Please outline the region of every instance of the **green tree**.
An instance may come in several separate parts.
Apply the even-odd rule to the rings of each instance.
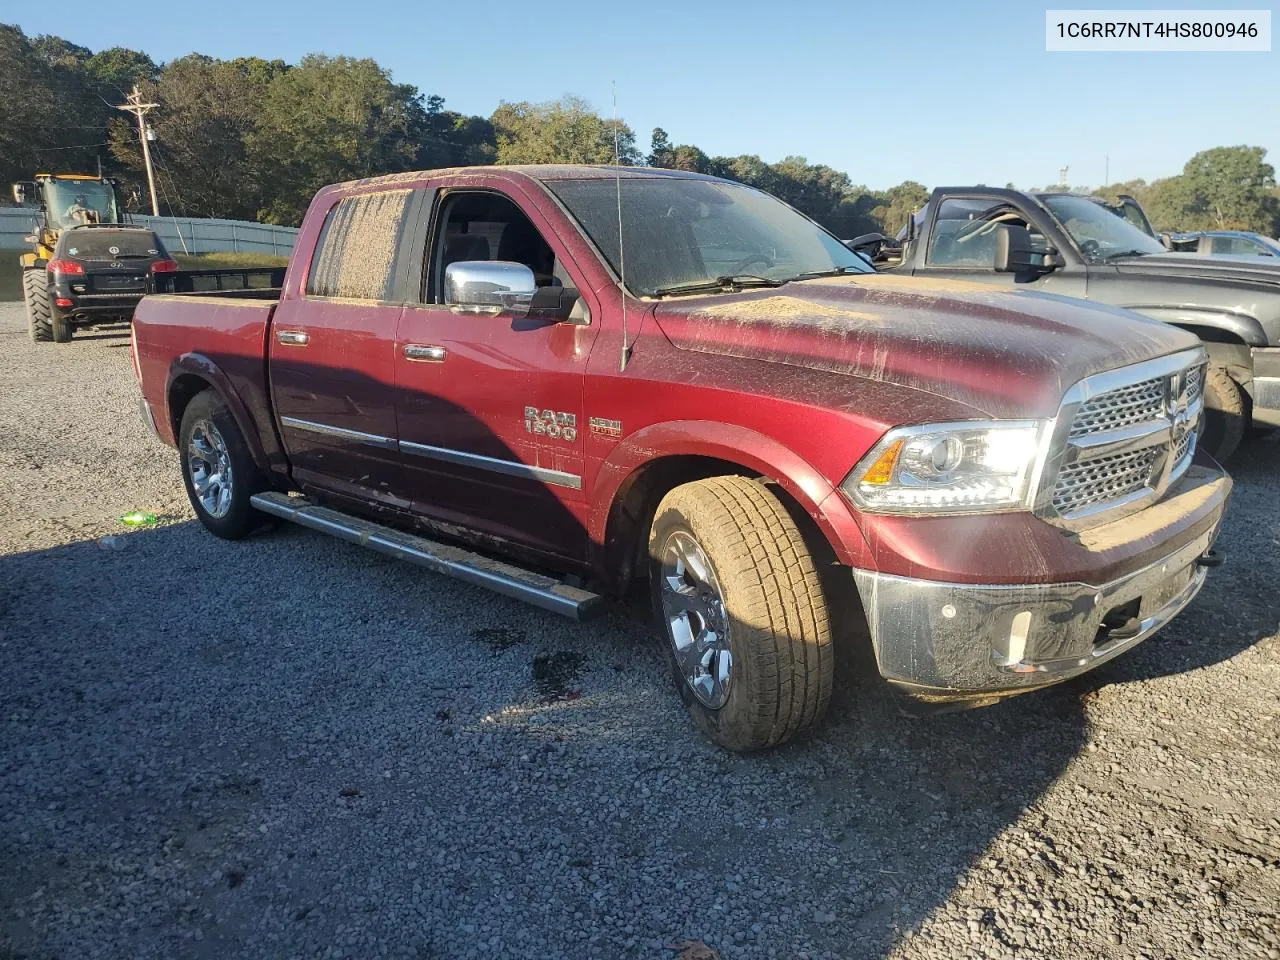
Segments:
[[[1155,180],[1146,186],[1140,194],[1133,194],[1139,201],[1157,231],[1168,232],[1202,229],[1206,226],[1204,219],[1193,211],[1194,197],[1189,184],[1182,175]]]
[[[689,172],[709,173],[711,165],[711,159],[701,150],[695,146],[689,145],[680,145],[673,148],[671,168]]]
[[[444,109],[444,97],[429,95],[422,100],[424,108],[420,129],[414,133],[418,143],[417,165],[424,169],[466,165],[481,165],[494,163],[496,155],[496,139],[492,123],[484,117],[468,116]]]
[[[82,67],[88,81],[102,96],[117,103],[122,93],[127,93],[133,85],[155,80],[160,69],[147,54],[127,48],[115,47],[93,54],[85,60]]]
[[[96,108],[87,93],[77,66],[89,51],[56,38],[42,37],[30,41],[17,26],[0,25],[0,176],[4,185],[19,179],[28,179],[40,169],[76,172],[93,172],[105,137],[105,111]]]
[[[580,97],[566,96],[559,100],[543,103],[518,102],[514,103],[503,101],[491,117],[497,144],[497,162],[501,164],[552,163],[608,164],[615,162],[615,121],[602,118]],[[623,122],[616,121],[616,152],[622,164],[636,164],[640,159],[633,131]]]
[[[1263,147],[1233,146],[1213,148],[1196,154],[1185,165],[1182,176],[1190,197],[1189,212],[1207,227],[1271,232],[1279,212],[1273,191],[1276,186],[1274,166],[1265,162],[1266,151]]]
[[[179,212],[196,216],[254,219],[264,204],[263,180],[247,149],[272,81],[288,70],[283,62],[248,58],[227,62],[194,53],[166,64],[157,81],[139,85],[147,99],[160,105],[147,117],[156,134],[153,153],[162,202]],[[124,167],[132,171],[135,184],[144,184],[143,164],[136,123],[123,114],[111,124],[112,152]]]
[[[675,154],[667,132],[663,128],[658,127],[653,129],[650,144],[650,152],[647,159],[648,166],[659,168],[672,168],[674,164]]]
[[[324,184],[412,169],[418,165],[419,137],[426,124],[426,110],[419,92],[413,86],[393,83],[387,71],[371,60],[313,54],[272,79],[262,100],[257,121],[244,140],[248,162],[261,181],[264,201],[259,215],[269,223],[297,224],[315,192]]]
[[[880,200],[871,213],[880,222],[882,231],[890,235],[896,235],[909,221],[912,216],[928,202],[930,192],[920,183],[909,180],[891,188],[880,195]]]

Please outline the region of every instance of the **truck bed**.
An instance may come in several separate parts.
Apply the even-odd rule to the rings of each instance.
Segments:
[[[266,365],[268,332],[279,291],[263,289],[236,291],[155,294],[144,297],[134,312],[133,340],[141,391],[161,438],[173,444],[176,425],[170,411],[175,392],[183,389],[183,377],[198,377],[222,386],[222,395],[243,408],[232,412],[239,418],[247,418],[250,437],[274,438],[276,432],[270,416]]]

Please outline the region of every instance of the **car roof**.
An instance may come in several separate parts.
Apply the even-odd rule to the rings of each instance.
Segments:
[[[514,176],[540,182],[550,182],[568,180],[665,179],[699,180],[741,184],[718,177],[683,170],[638,166],[567,164],[516,164],[476,166],[409,171],[335,184],[332,189],[344,190],[355,187],[383,186],[420,181],[436,177],[479,176]]]

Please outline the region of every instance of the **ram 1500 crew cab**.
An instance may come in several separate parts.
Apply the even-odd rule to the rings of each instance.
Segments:
[[[1208,358],[1195,336],[1167,324],[1069,298],[961,282],[879,275],[826,231],[771,196],[732,182],[673,171],[544,166],[429,171],[326,187],[312,201],[281,289],[260,300],[201,294],[147,296],[134,317],[134,350],[145,415],[163,440],[176,446],[194,512],[213,534],[238,539],[274,515],[579,618],[599,608],[601,598],[647,583],[678,689],[696,723],[722,746],[746,751],[779,743],[821,718],[832,688],[834,611],[840,596],[857,597],[879,670],[895,686],[930,701],[988,701],[1073,677],[1129,649],[1171,620],[1203,586],[1231,481],[1196,449]]]

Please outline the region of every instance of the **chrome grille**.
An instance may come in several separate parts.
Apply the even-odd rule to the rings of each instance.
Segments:
[[[1060,470],[1052,504],[1060,514],[1068,514],[1081,508],[1116,499],[1144,489],[1150,481],[1153,469],[1160,455],[1157,448],[1148,448],[1142,451],[1110,455],[1074,463]]]
[[[1119,429],[1152,420],[1160,416],[1165,400],[1165,378],[1152,378],[1125,387],[1109,391],[1090,400],[1081,407],[1074,418],[1069,436],[1074,438],[1104,431]]]
[[[1204,389],[1205,365],[1201,364],[1193,367],[1187,371],[1186,392],[1189,401],[1194,402],[1202,398]]]
[[[1198,431],[1196,430],[1188,430],[1178,442],[1174,450],[1173,461],[1176,464],[1181,462],[1183,458],[1194,453]]]
[[[1071,389],[1063,401],[1056,442],[1062,445],[1055,472],[1046,476],[1040,500],[1041,510],[1049,519],[1075,529],[1135,510],[1159,498],[1190,464],[1202,409],[1205,374],[1204,351],[1194,350],[1089,377]]]

